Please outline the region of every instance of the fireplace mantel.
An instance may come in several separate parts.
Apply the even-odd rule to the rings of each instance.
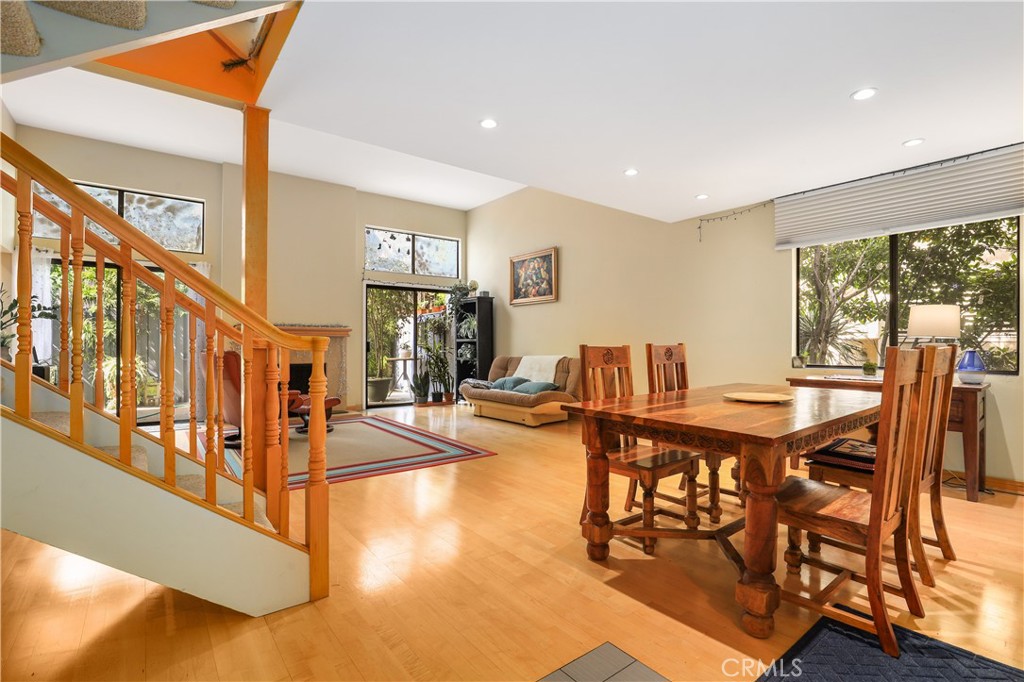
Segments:
[[[276,324],[275,326],[288,333],[297,335],[306,336],[348,337],[353,329],[344,325],[300,324]]]

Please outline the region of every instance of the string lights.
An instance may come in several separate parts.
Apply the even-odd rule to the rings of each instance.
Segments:
[[[702,242],[702,231],[703,225],[717,222],[721,222],[729,220],[735,220],[739,215],[750,213],[773,203],[769,200],[757,205],[751,206],[744,209],[733,211],[728,214],[711,218],[699,218],[697,229],[698,235],[698,242]]]

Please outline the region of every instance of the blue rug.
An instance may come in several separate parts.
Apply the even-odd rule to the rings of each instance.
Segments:
[[[901,654],[899,658],[893,658],[883,652],[875,635],[823,616],[813,627],[770,667],[758,680],[767,681],[798,679],[802,682],[821,680],[833,681],[876,680],[924,681],[1003,680],[1024,681],[1024,671],[1018,669],[899,626],[894,627]]]

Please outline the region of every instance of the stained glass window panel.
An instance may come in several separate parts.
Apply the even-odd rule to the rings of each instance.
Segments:
[[[435,238],[416,235],[414,240],[415,248],[415,263],[414,270],[416,274],[449,277],[453,278],[458,277],[458,241],[453,239]]]
[[[376,228],[365,228],[365,266],[367,270],[401,273],[412,273],[412,236],[405,233]]]
[[[190,253],[203,253],[203,204],[199,202],[158,196],[124,192],[124,219],[169,250]]]

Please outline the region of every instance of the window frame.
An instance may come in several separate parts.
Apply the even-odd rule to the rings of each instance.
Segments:
[[[898,319],[899,303],[899,240],[902,236],[943,228],[928,228],[909,232],[900,232],[887,235],[889,247],[889,291],[890,303],[887,315],[887,330],[886,346],[894,346],[900,344]],[[799,355],[800,327],[801,277],[801,255],[802,247],[797,247],[795,256],[795,312],[793,321],[794,325],[794,356]],[[1021,324],[1021,300],[1019,296],[1015,331],[1017,338],[1017,361],[1015,370],[987,370],[988,375],[1017,376],[1021,374],[1020,330]],[[1021,265],[1020,261],[1021,249],[1021,226],[1024,221],[1024,216],[1006,216],[995,220],[1012,219],[1017,220],[1017,243],[1016,247],[1017,263],[1016,273],[1018,290],[1021,284]],[[854,369],[857,365],[809,364],[803,365],[808,368],[833,369]],[[868,236],[861,239],[872,239],[878,236]],[[880,357],[880,363],[884,363],[884,357]]]
[[[365,224],[363,246],[364,260],[363,264],[364,270],[372,272],[382,272],[400,275],[414,275],[422,277],[430,277],[457,280],[462,276],[462,242],[460,238],[442,235],[415,232],[407,230],[396,229],[379,225]],[[371,230],[386,231],[394,234],[405,235],[411,237],[411,244],[409,256],[410,260],[410,267],[408,272],[373,268],[366,262],[366,238]],[[419,273],[416,269],[416,242],[418,237],[430,239],[454,242],[456,251],[455,257],[456,267],[456,274],[452,276]]]
[[[117,216],[124,218],[125,202],[125,193],[131,193],[136,195],[189,202],[199,204],[201,211],[201,218],[199,239],[201,248],[197,251],[173,249],[161,244],[163,248],[173,253],[182,253],[196,255],[206,255],[205,246],[205,229],[206,201],[202,199],[163,193],[159,193],[109,185],[100,183],[72,180],[74,184],[80,188],[87,187],[117,192]],[[33,234],[33,239],[53,239],[53,238]]]

